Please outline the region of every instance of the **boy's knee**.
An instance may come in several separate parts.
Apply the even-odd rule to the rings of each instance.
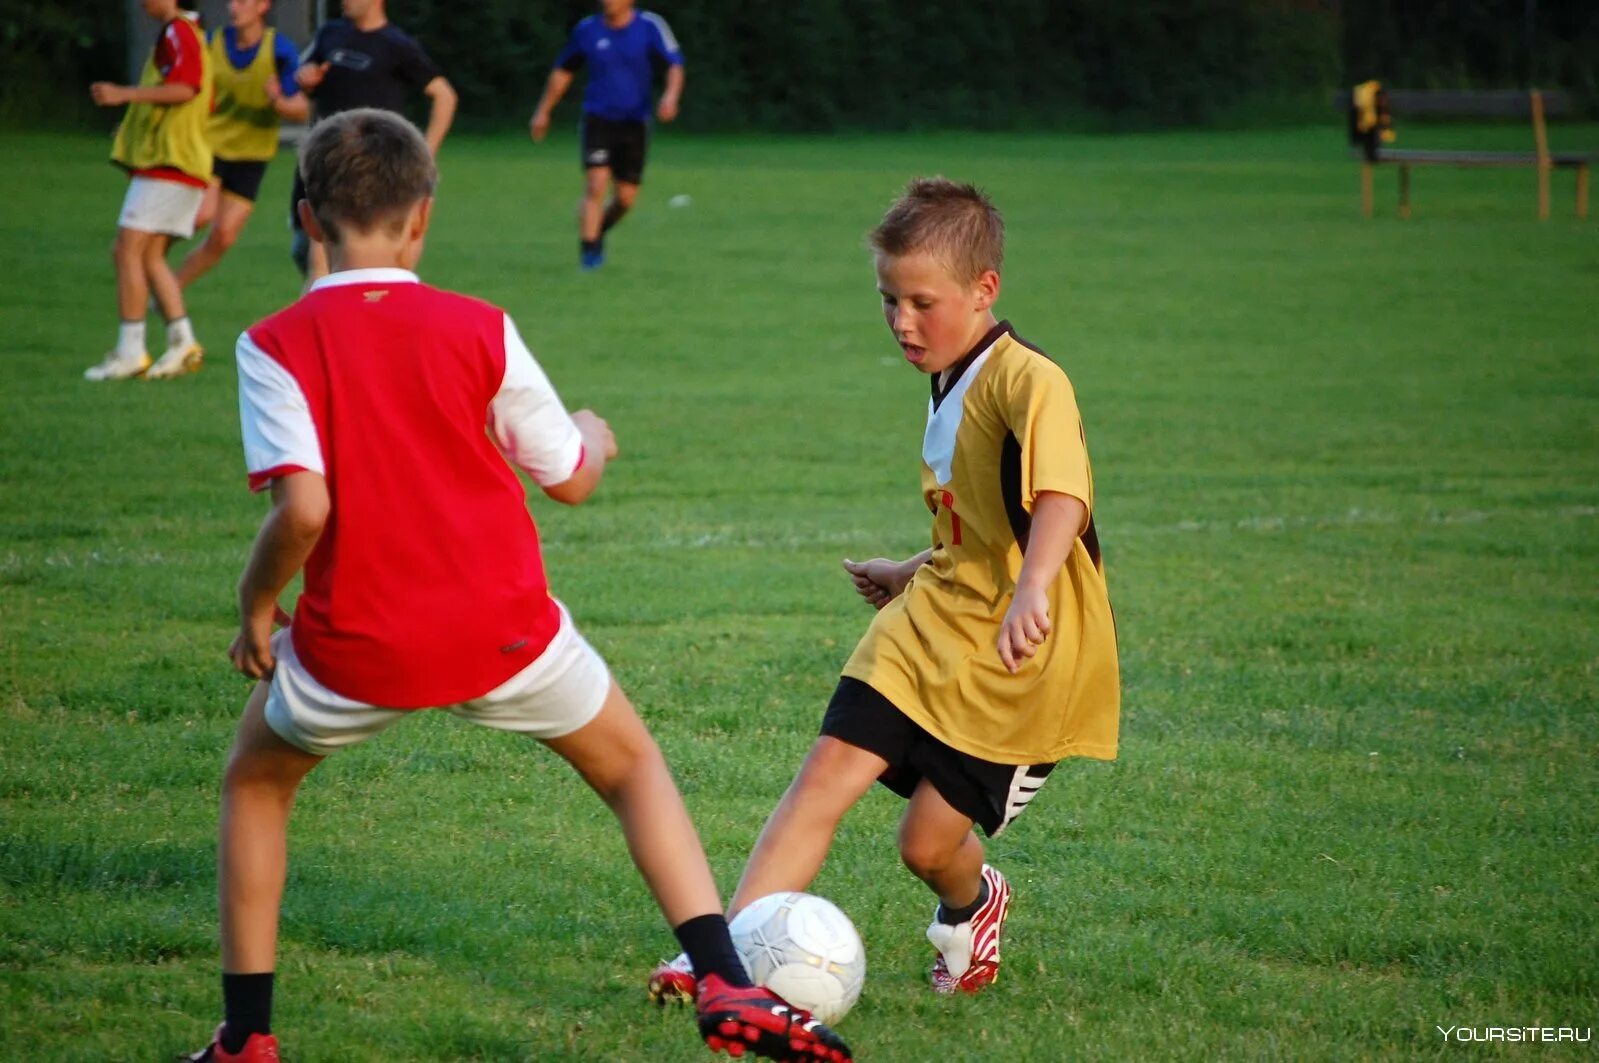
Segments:
[[[902,828],[898,839],[900,857],[905,867],[920,879],[939,873],[949,865],[959,848],[958,844],[952,847],[945,840]]]
[[[111,255],[114,261],[119,264],[135,262],[142,259],[145,249],[144,235],[129,229],[119,229],[111,247]]]

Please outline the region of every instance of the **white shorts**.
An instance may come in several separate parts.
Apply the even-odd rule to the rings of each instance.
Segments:
[[[476,724],[544,739],[558,738],[578,730],[599,714],[612,682],[604,660],[578,632],[565,607],[558,602],[562,619],[555,638],[536,660],[500,686],[478,698],[441,708]],[[272,637],[276,665],[265,708],[266,722],[279,737],[309,754],[324,756],[372,737],[415,711],[381,708],[339,696],[312,677],[297,657],[287,628]]]
[[[134,176],[130,181],[118,222],[119,227],[141,232],[162,234],[185,238],[193,236],[196,215],[204,197],[204,189],[168,180]]]

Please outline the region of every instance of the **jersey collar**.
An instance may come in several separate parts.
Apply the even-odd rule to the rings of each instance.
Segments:
[[[977,358],[991,347],[1003,335],[1012,331],[1010,321],[1002,320],[985,333],[968,353],[948,369],[944,375],[943,386],[940,387],[939,374],[932,374],[930,378],[932,402],[934,411],[950,393],[960,379]]]
[[[392,267],[347,270],[331,273],[313,282],[309,290],[314,291],[330,287],[350,285],[374,284],[418,283],[419,279],[413,271]]]

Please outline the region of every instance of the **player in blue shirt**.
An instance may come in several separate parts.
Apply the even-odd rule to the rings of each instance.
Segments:
[[[587,64],[590,72],[583,103],[581,157],[585,172],[585,192],[580,215],[580,265],[587,271],[604,264],[604,236],[628,211],[636,200],[643,175],[655,73],[665,69],[665,88],[653,112],[662,123],[676,118],[684,82],[683,55],[669,26],[659,15],[635,9],[634,0],[600,0],[600,13],[579,22],[557,60],[529,125],[533,142],[542,141],[549,129],[551,111],[567,91],[577,70]],[[614,182],[608,204],[605,195]]]

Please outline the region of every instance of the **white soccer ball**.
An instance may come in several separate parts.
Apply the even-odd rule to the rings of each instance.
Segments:
[[[837,1024],[856,1002],[862,990],[866,971],[865,948],[853,924],[837,906],[820,897],[798,891],[765,896],[743,909],[729,925],[733,942],[751,977],[797,1007],[804,1008],[829,1025]]]

